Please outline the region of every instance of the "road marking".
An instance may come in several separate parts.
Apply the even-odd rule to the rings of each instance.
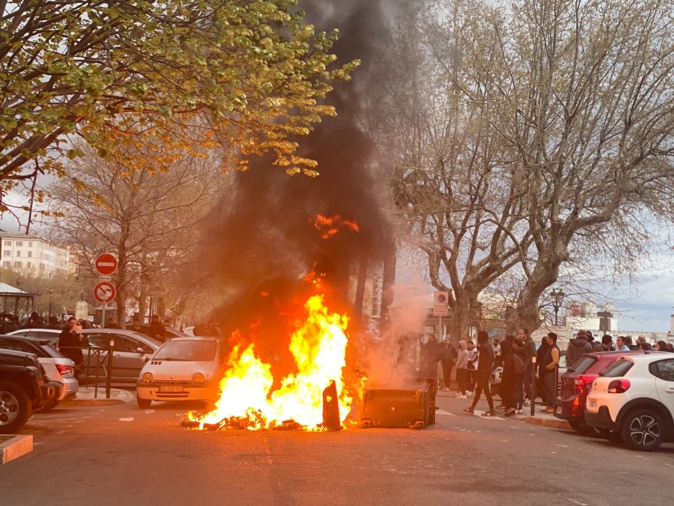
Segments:
[[[577,505],[582,506],[587,506],[587,504],[582,502],[580,502],[570,498],[569,501]]]

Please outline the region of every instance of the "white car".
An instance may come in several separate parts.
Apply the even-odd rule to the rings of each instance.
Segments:
[[[223,375],[230,349],[227,339],[210,337],[176,337],[164,343],[143,368],[137,383],[137,402],[139,407],[145,409],[150,407],[152,401],[214,401],[218,392],[219,382]]]
[[[652,451],[665,441],[674,441],[674,354],[665,352],[654,352],[641,355],[622,356],[600,373],[593,383],[586,402],[585,421],[587,425],[618,433],[627,447],[635,450]]]

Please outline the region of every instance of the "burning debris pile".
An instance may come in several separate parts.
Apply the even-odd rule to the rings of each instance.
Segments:
[[[351,410],[353,398],[343,378],[346,361],[348,316],[330,312],[324,304],[324,295],[313,295],[304,304],[305,318],[296,320],[296,328],[290,339],[290,351],[294,359],[296,370],[276,383],[269,364],[265,363],[256,355],[255,344],[235,345],[229,357],[228,368],[220,384],[220,397],[213,410],[206,413],[189,413],[182,426],[212,429],[233,428],[252,430],[268,429],[287,430],[309,430],[338,429]]]

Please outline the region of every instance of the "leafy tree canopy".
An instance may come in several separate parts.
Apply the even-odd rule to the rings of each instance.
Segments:
[[[237,168],[246,169],[246,156],[271,152],[276,163],[291,173],[302,171],[315,176],[315,162],[296,156],[297,136],[309,134],[312,124],[336,112],[323,102],[334,80],[347,80],[357,61],[338,66],[332,65],[336,57],[330,51],[337,34],[316,33],[311,25],[303,23],[304,13],[294,8],[297,0],[128,0],[121,2],[88,0],[0,0],[0,180],[4,192],[20,181],[48,171],[63,170],[59,160],[80,155],[67,136],[82,136],[105,157],[127,134],[138,135],[149,129],[179,131],[183,142],[224,147],[227,156],[236,155]]]

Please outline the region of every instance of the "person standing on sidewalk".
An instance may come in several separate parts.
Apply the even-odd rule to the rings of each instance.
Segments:
[[[470,407],[463,410],[469,413],[473,413],[481,395],[483,390],[489,406],[489,411],[485,412],[482,416],[496,416],[496,414],[490,389],[489,380],[493,368],[494,356],[493,348],[489,342],[489,334],[485,331],[479,331],[477,336],[478,344],[479,361],[475,372],[476,384],[475,396]]]
[[[536,356],[536,346],[534,341],[527,329],[520,329],[518,332],[518,336],[524,343],[524,352],[526,360],[525,367],[524,385],[526,402],[525,400],[525,405],[530,405],[532,398],[532,371],[533,369],[532,358]]]
[[[464,339],[459,342],[460,350],[458,354],[456,366],[457,369],[456,374],[458,386],[460,393],[456,398],[467,398],[466,393],[468,374],[468,369],[469,354],[467,350],[467,343]]]
[[[546,397],[546,407],[543,411],[546,413],[554,413],[554,405],[557,395],[556,388],[556,381],[557,369],[559,362],[560,352],[556,343],[558,337],[556,333],[550,332],[547,337],[549,347],[543,360],[543,364],[545,373]]]
[[[451,388],[451,375],[457,356],[456,348],[449,337],[444,340],[442,347],[441,360],[443,371],[444,391],[449,392]]]

